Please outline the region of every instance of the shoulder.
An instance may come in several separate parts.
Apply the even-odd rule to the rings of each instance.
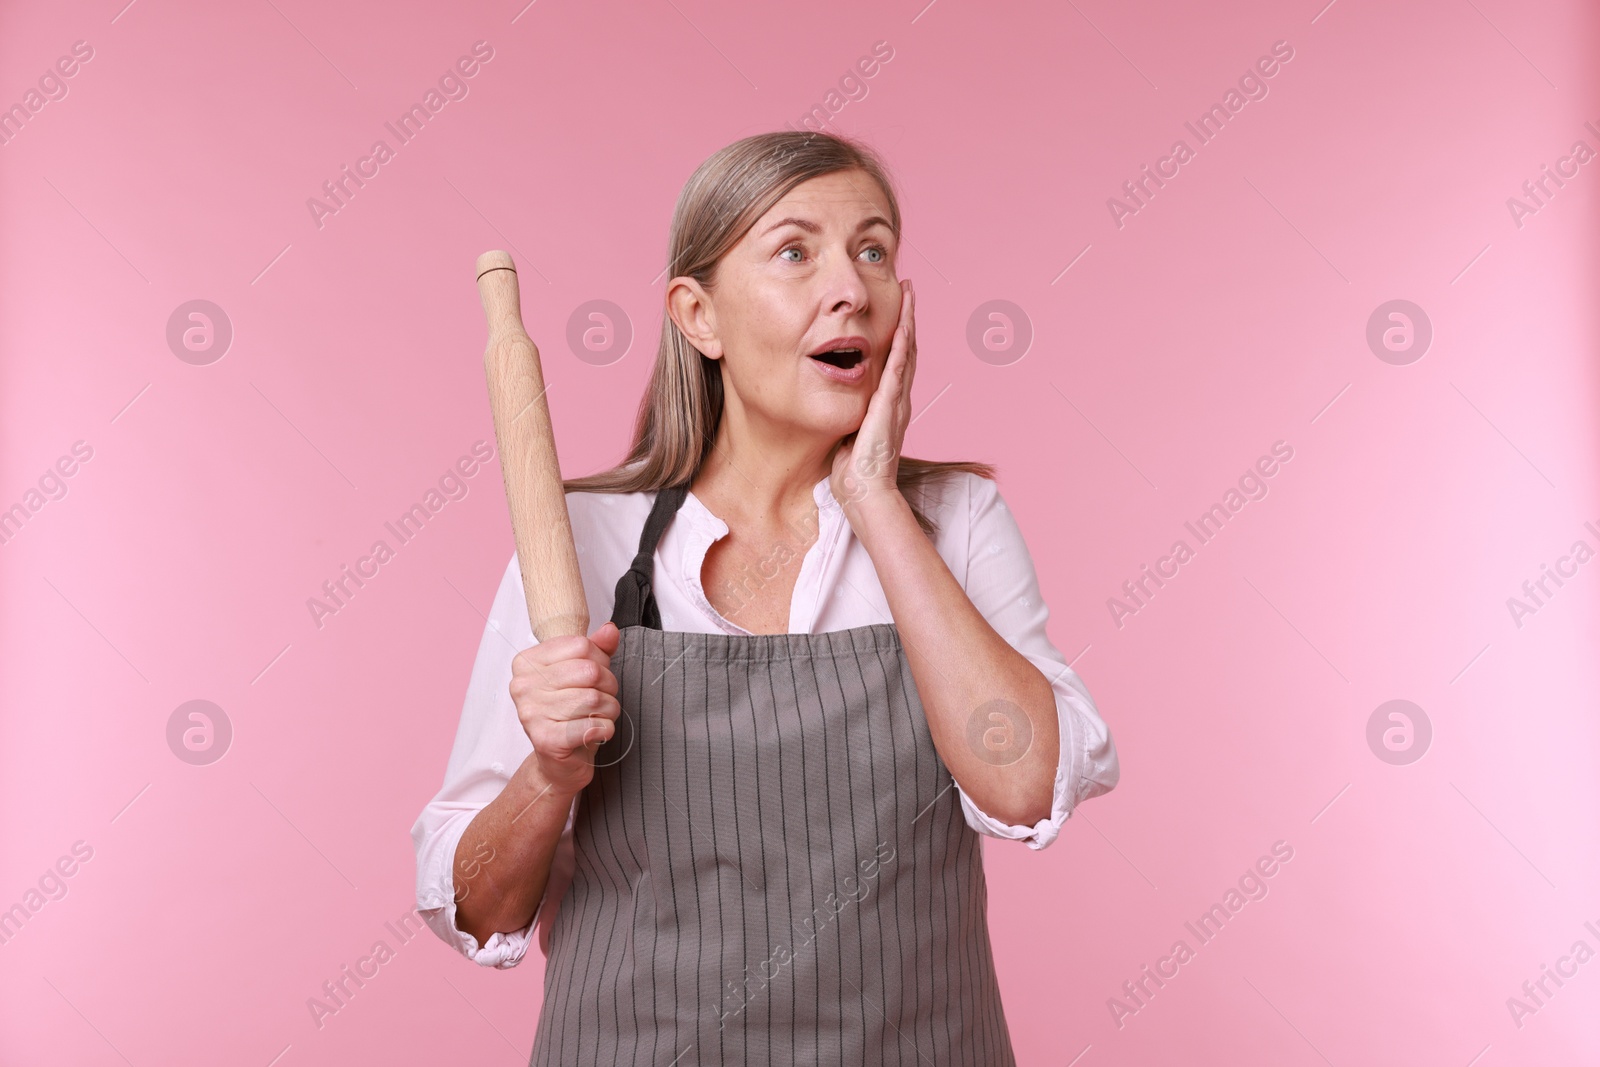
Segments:
[[[590,491],[572,491],[564,494],[575,543],[582,556],[593,554],[608,559],[624,554],[629,560],[635,552],[639,535],[656,495],[655,491],[621,493]]]
[[[983,534],[983,517],[993,511],[998,498],[998,488],[993,480],[969,471],[954,470],[931,477],[908,492],[908,499],[935,524],[936,529],[932,539],[937,550],[964,589],[971,571],[971,561]]]
[[[928,479],[911,491],[910,500],[938,526],[938,539],[950,538],[970,529],[976,517],[998,506],[1004,507],[996,480],[968,471],[956,470],[942,473]]]
[[[592,491],[568,491],[563,495],[581,575],[597,625],[608,610],[614,584],[636,554],[640,534],[655,497],[655,491],[622,493]],[[534,641],[528,624],[524,580],[517,551],[514,545],[492,611],[492,621],[518,635],[527,645]]]

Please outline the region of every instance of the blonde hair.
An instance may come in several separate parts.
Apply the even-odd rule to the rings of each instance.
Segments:
[[[861,169],[878,183],[888,202],[891,226],[898,241],[902,224],[897,199],[888,171],[870,147],[830,133],[786,130],[750,136],[726,146],[704,161],[684,185],[675,208],[669,238],[669,277],[689,276],[711,291],[721,259],[769,209],[797,185],[823,174]],[[654,369],[637,411],[632,448],[622,463],[605,471],[562,481],[565,491],[624,493],[650,491],[691,483],[713,445],[724,407],[721,362],[707,358],[694,348],[665,310]],[[931,537],[937,527],[907,491],[962,470],[992,479],[996,471],[991,464],[965,461],[933,461],[900,456],[896,484],[911,505],[921,528]]]

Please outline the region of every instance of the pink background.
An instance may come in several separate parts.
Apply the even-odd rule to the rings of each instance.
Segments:
[[[990,920],[1006,1007],[1021,1064],[1562,1064],[1600,1056],[1600,960],[1590,960],[1518,1027],[1505,1002],[1600,924],[1596,698],[1600,562],[1589,561],[1518,627],[1506,602],[1581,539],[1598,550],[1596,312],[1597,159],[1518,226],[1505,202],[1600,124],[1593,7],[1490,0],[1203,4],[894,4],[353,4],[11,3],[0,16],[0,105],[10,106],[80,39],[95,53],[0,153],[0,509],[19,502],[79,439],[94,453],[0,550],[1,908],[12,906],[79,840],[94,853],[0,950],[0,1062],[22,1064],[523,1063],[542,996],[542,956],[507,972],[475,968],[424,932],[319,1029],[305,1003],[413,905],[412,819],[440,784],[475,647],[512,542],[495,463],[318,630],[305,603],[492,429],[480,363],[484,330],[471,264],[493,246],[519,256],[528,326],[543,348],[565,473],[590,473],[619,459],[659,331],[666,226],[682,182],[709,153],[743,135],[796,124],[878,40],[894,54],[830,122],[880,147],[900,180],[922,347],[909,455],[993,460],[1037,561],[1056,641],[1087,683],[1122,753],[1122,785],[1076,814],[1048,851],[989,841]],[[319,229],[305,205],[455,62],[481,39],[495,50],[468,87]],[[1120,628],[1106,605],[1280,439],[1294,454],[1219,535]],[[1166,951],[1277,840],[1295,850],[1268,887],[1120,1028],[1106,1002]],[[1157,158],[1277,40],[1295,57],[1122,228],[1106,202]],[[577,358],[564,339],[572,310],[598,298],[625,308],[636,336],[627,355],[603,367]],[[1432,346],[1408,366],[1380,361],[1364,339],[1369,315],[1392,298],[1414,301],[1433,323]],[[168,348],[167,318],[193,298],[224,308],[235,337],[219,362],[192,366]],[[221,706],[234,732],[223,759],[195,767],[168,749],[168,717],[195,698]],[[1368,717],[1392,698],[1422,707],[1434,734],[1421,760],[1391,766],[1367,745]],[[1032,348],[1005,366],[979,360],[964,338],[975,309],[1011,300],[1033,324]]]

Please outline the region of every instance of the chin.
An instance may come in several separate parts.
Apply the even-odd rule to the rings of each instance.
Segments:
[[[838,414],[827,414],[818,412],[794,420],[791,424],[797,432],[828,442],[830,445],[855,432],[862,426],[863,418],[859,415],[852,417],[845,417]]]
[[[849,396],[835,396],[811,405],[811,417],[807,421],[819,430],[843,436],[860,428],[864,420],[868,406],[867,397],[864,395],[858,398]]]

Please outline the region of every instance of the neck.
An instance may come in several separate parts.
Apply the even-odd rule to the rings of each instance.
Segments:
[[[753,524],[780,526],[815,513],[814,486],[831,473],[832,459],[838,440],[753,425],[732,405],[724,410],[713,447],[691,487],[697,497],[727,522],[731,517]]]

